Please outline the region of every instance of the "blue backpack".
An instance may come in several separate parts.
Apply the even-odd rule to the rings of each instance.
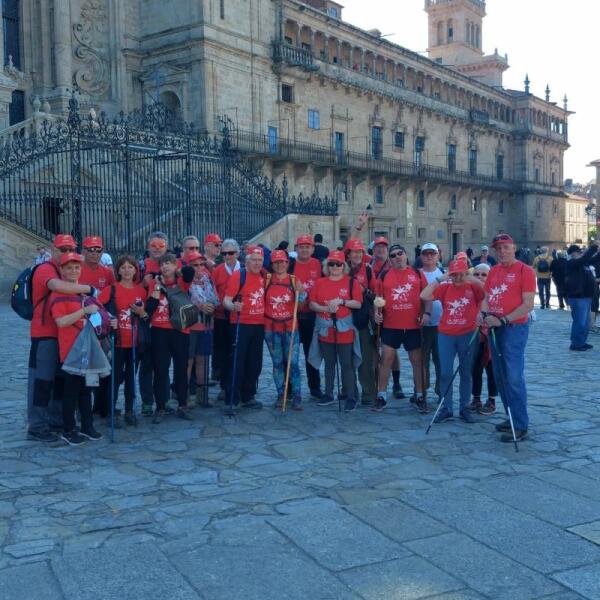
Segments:
[[[22,318],[31,321],[36,307],[33,303],[32,294],[32,281],[37,268],[48,263],[42,263],[33,267],[29,267],[22,271],[13,285],[11,296],[11,308]],[[49,289],[44,297],[39,301],[45,303],[50,295]],[[58,270],[53,263],[49,263],[55,269],[57,277],[60,278]]]

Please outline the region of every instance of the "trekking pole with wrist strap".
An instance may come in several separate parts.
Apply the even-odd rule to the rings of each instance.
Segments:
[[[299,300],[299,294],[298,290],[295,290],[295,294],[294,309],[292,323],[292,329],[290,335],[287,361],[284,388],[282,407],[282,412],[285,412],[287,403],[288,391],[290,376],[292,358],[295,339],[295,334],[297,323],[297,312]]]

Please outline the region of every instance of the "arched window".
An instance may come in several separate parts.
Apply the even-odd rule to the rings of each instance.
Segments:
[[[4,65],[9,65],[9,57],[12,57],[12,62],[15,67],[21,69],[20,40],[20,11],[19,0],[2,0],[2,15],[4,39]]]
[[[160,93],[160,100],[163,105],[175,116],[181,116],[181,104],[178,96],[173,92],[169,91],[165,91]]]
[[[450,44],[453,40],[454,33],[453,20],[449,19],[447,23],[447,40]]]

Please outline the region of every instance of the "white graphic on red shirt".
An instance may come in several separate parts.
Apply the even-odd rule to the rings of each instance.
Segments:
[[[396,288],[393,288],[391,292],[392,293],[392,297],[394,301],[407,301],[409,292],[413,289],[413,285],[410,283],[406,283],[405,285],[401,285]]]
[[[306,280],[308,281],[303,282],[303,285],[306,291],[307,291],[311,290],[314,286],[315,282],[315,280],[311,279]]]
[[[491,288],[489,301],[493,303],[497,302],[499,296],[501,296],[504,292],[508,291],[508,286],[504,283],[502,283],[502,284],[496,287]]]
[[[277,312],[281,310],[285,304],[291,302],[291,296],[289,292],[287,292],[280,296],[271,296],[270,301],[271,299],[271,304],[274,312]]]
[[[120,328],[123,329],[131,329],[131,322],[130,315],[131,317],[131,312],[129,308],[120,310],[119,318]]]
[[[264,290],[262,287],[250,294],[250,302],[252,306],[257,306],[261,304],[262,304],[262,300],[264,295]]]
[[[164,296],[160,298],[159,303],[157,309],[158,313],[158,317],[159,319],[168,317],[168,299]]]
[[[449,307],[448,312],[449,316],[456,317],[460,317],[463,315],[464,311],[470,304],[470,300],[466,297],[462,297],[462,298],[448,302]]]

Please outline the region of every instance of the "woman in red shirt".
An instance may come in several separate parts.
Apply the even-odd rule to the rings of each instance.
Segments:
[[[313,349],[316,344],[315,339],[311,348],[311,362],[316,369],[321,357],[325,360],[325,394],[318,406],[327,406],[334,402],[333,393],[336,365],[339,360],[342,383],[342,394],[346,396],[345,412],[353,411],[356,407],[356,395],[354,357],[355,330],[353,325],[351,309],[359,309],[362,304],[362,287],[357,284],[352,285],[349,275],[344,253],[340,251],[332,251],[326,260],[325,277],[318,279],[310,292],[310,308],[317,313],[315,331],[318,335],[318,352],[314,359]]]
[[[112,399],[116,406],[120,384],[123,379],[125,383],[124,395],[125,399],[125,421],[127,425],[137,426],[137,419],[133,407],[135,392],[135,368],[133,362],[133,346],[138,344],[139,320],[136,324],[132,314],[141,319],[147,320],[149,315],[145,312],[144,303],[147,293],[142,285],[134,283],[139,280],[138,271],[138,263],[133,256],[124,255],[118,258],[115,268],[117,282],[103,289],[98,299],[116,319],[117,324],[116,333],[114,366],[115,370],[113,381]],[[115,427],[120,427],[119,411],[115,411]]]
[[[469,265],[463,260],[456,260],[450,263],[449,272],[433,280],[420,294],[423,301],[438,300],[442,303],[442,314],[438,330],[438,344],[441,372],[441,390],[445,391],[444,404],[434,421],[439,423],[449,420],[453,417],[453,392],[451,383],[454,366],[454,359],[458,354],[460,378],[460,400],[459,415],[462,420],[468,423],[475,422],[468,408],[472,383],[472,368],[474,355],[478,345],[478,339],[476,322],[479,312],[480,305],[485,296],[482,283],[472,276],[467,275]]]

